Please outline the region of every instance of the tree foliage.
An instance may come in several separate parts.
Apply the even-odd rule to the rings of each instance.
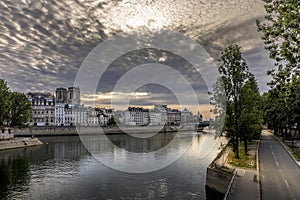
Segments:
[[[10,95],[9,88],[7,84],[4,80],[0,79],[0,128],[6,125],[7,121],[9,117],[10,105],[11,104],[10,99]]]
[[[212,103],[214,106],[213,112],[217,115],[213,125],[216,130],[226,134],[226,136],[230,138],[236,158],[239,158],[238,146],[241,139],[247,142],[249,140],[253,138],[253,136],[259,132],[261,125],[260,115],[258,109],[260,98],[260,96],[255,78],[249,71],[245,60],[242,56],[239,45],[232,45],[225,49],[221,54],[220,60],[221,64],[218,69],[221,76],[214,85]],[[223,129],[221,131],[220,128],[222,123],[224,123]]]
[[[11,106],[10,113],[10,117],[9,122],[10,120],[10,127],[22,128],[28,122],[29,122],[31,114],[30,112],[31,108],[31,104],[30,103],[27,99],[25,94],[20,93],[16,92],[12,92],[10,96]]]
[[[4,80],[0,79],[0,128],[3,128],[4,126],[17,128],[21,128],[29,121],[30,115],[31,105],[28,101],[25,95],[20,93],[14,92],[10,92],[9,88]]]
[[[265,7],[267,14],[264,21],[257,20],[258,31],[263,33],[263,39],[265,44],[265,48],[269,51],[270,58],[274,59],[276,68],[267,72],[273,78],[269,84],[271,88],[268,92],[263,95],[262,106],[264,113],[264,122],[277,133],[281,134],[284,138],[288,128],[290,131],[297,125],[298,134],[300,138],[299,106],[300,98],[299,94],[300,60],[300,2],[297,0],[263,0],[265,3]]]
[[[261,0],[265,2],[265,9],[267,13],[264,21],[257,20],[258,31],[263,33],[263,39],[265,44],[265,48],[270,52],[270,57],[276,61],[277,71],[272,70],[268,73],[273,76],[273,80],[270,85],[276,85],[286,81],[289,82],[292,75],[295,74],[299,77],[300,69],[300,48],[300,2],[297,0]]]
[[[259,91],[256,80],[252,74],[250,74],[250,76],[248,80],[242,88],[240,94],[239,108],[241,112],[239,120],[239,130],[241,133],[240,138],[243,142],[244,141],[245,152],[247,155],[247,148],[248,140],[255,139],[259,139],[260,137],[261,132],[262,128],[262,113],[260,109],[259,108],[261,99]]]

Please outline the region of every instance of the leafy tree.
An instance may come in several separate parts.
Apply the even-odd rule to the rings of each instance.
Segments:
[[[239,129],[241,133],[241,140],[244,141],[245,154],[247,154],[248,148],[248,140],[255,139],[259,139],[262,128],[262,113],[260,109],[259,110],[260,102],[260,95],[258,87],[255,79],[253,75],[251,74],[249,79],[246,83],[242,88],[240,94],[240,98],[239,103],[241,111],[241,114],[239,120]]]
[[[272,70],[269,73],[273,76],[274,80],[271,84],[275,85],[278,84],[285,80],[289,82],[292,74],[296,74],[299,76],[300,71],[300,67],[299,63],[300,59],[299,49],[300,45],[300,2],[297,0],[261,0],[265,2],[265,7],[267,14],[264,22],[257,20],[258,31],[263,33],[263,39],[265,44],[265,48],[270,52],[270,57],[276,61],[276,66],[278,66],[278,71]]]
[[[10,95],[9,88],[7,84],[4,80],[0,79],[0,127],[2,127],[7,124],[4,123],[7,123],[7,120],[9,117],[10,103],[9,98],[10,100]]]
[[[274,59],[277,69],[268,71],[268,75],[272,75],[273,79],[269,84],[272,88],[264,96],[263,103],[264,101],[264,121],[268,123],[268,125],[274,129],[275,134],[279,133],[284,137],[287,132],[288,126],[291,132],[293,126],[297,124],[299,110],[297,109],[299,98],[297,91],[297,82],[299,82],[300,70],[300,49],[299,51],[300,43],[300,2],[297,0],[261,0],[265,2],[265,7],[267,14],[264,21],[257,20],[258,31],[263,33],[263,39],[265,44],[265,48],[270,52],[270,58]]]
[[[10,126],[16,128],[20,128],[24,127],[25,123],[26,123],[29,121],[31,113],[30,114],[31,109],[31,105],[24,94],[16,92],[12,92],[10,96],[11,105],[10,112]]]
[[[218,89],[221,81],[224,87],[224,97],[220,98],[224,100],[226,105],[226,116],[224,113],[225,111],[221,109],[224,108],[223,102],[219,102],[218,99],[214,99],[215,101],[215,107],[219,105],[219,108],[215,110],[215,114],[220,114],[219,116],[225,115],[225,122],[223,130],[226,134],[227,137],[229,137],[233,145],[233,148],[236,158],[239,158],[239,152],[238,148],[239,144],[240,132],[239,120],[241,115],[241,111],[239,105],[240,93],[242,88],[247,80],[249,76],[248,67],[240,51],[240,47],[237,45],[231,45],[222,52],[220,59],[221,64],[218,68],[219,72],[221,76],[217,82],[214,87],[214,94],[219,92],[216,90]],[[221,96],[219,95],[213,95],[216,96]]]

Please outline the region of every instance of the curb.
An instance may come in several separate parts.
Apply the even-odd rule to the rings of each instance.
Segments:
[[[259,140],[256,153],[256,161],[257,167],[256,165],[257,170],[257,174],[258,188],[258,199],[260,199],[261,200],[262,198],[261,181],[260,172],[259,157],[259,152],[260,144],[261,140]]]
[[[232,188],[233,183],[237,174],[237,170],[235,168],[234,174],[228,186],[227,191],[225,194],[224,198],[223,199],[223,200],[227,200],[228,197]]]
[[[286,145],[286,144],[283,143],[278,137],[273,134],[273,131],[272,134],[276,139],[284,148],[289,155],[294,161],[299,168],[300,168],[300,164],[298,162],[294,157],[292,153],[291,153]]]

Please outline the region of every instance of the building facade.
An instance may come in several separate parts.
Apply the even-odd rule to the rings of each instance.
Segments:
[[[124,113],[123,118],[125,126],[126,125],[135,125],[142,126],[147,125],[150,123],[149,110],[150,109],[145,109],[141,107],[128,107],[128,108]]]
[[[175,126],[179,126],[181,123],[181,112],[177,109],[172,109],[168,108],[167,111],[167,125]]]
[[[26,95],[29,102],[31,102],[32,106],[31,113],[30,125],[39,126],[54,126],[55,124],[55,96],[49,93],[27,93]]]

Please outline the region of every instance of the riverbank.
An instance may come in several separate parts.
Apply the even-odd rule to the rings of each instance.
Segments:
[[[79,127],[81,126],[75,127],[39,127],[20,129],[15,130],[14,135],[17,137],[31,137],[32,135],[37,136],[74,136],[80,134],[122,134],[127,133],[131,134],[138,133],[145,133],[162,132],[166,132],[189,131],[194,131],[194,125],[190,125],[186,126],[123,126],[117,127],[119,126],[107,127]]]
[[[34,146],[42,145],[43,144],[39,139],[35,138],[13,138],[15,139],[4,140],[0,140],[0,150],[4,150],[18,148]]]
[[[205,187],[208,194],[214,194],[211,196],[207,195],[207,199],[223,199],[227,192],[230,188],[234,179],[236,172],[234,168],[230,168],[226,166],[225,165],[229,152],[228,148],[226,148],[227,146],[228,141],[227,139],[226,143],[221,144],[219,148],[219,153],[216,157],[207,168],[206,177],[206,183]]]
[[[244,151],[244,147],[241,143],[239,146],[240,156],[239,160],[234,158],[234,154],[232,150],[232,146],[228,145],[224,145],[221,150],[219,154],[207,169],[206,186],[209,190],[213,190],[219,195],[217,199],[240,199],[244,192],[251,193],[250,197],[254,199],[260,199],[259,174],[258,151],[259,145],[259,141],[251,141],[248,145],[248,152],[246,155]],[[247,199],[249,197],[243,197]],[[212,197],[211,199],[216,199]]]

